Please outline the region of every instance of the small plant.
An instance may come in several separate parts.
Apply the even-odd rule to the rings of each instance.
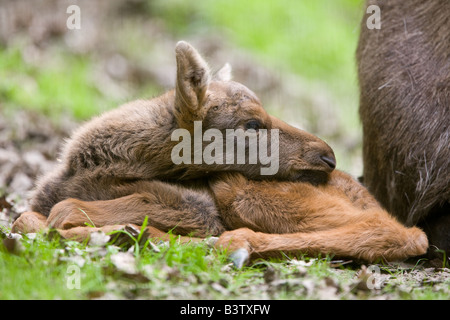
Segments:
[[[80,208],[76,208],[79,210],[84,214],[89,221],[90,223],[85,222],[85,225],[89,227],[96,228],[95,224],[93,222],[84,210]]]

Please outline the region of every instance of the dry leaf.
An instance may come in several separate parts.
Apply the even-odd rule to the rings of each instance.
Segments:
[[[269,284],[279,279],[279,272],[269,265],[266,269],[263,275],[264,280],[266,284]]]
[[[136,266],[136,262],[135,258],[131,253],[125,252],[120,252],[115,254],[111,255],[110,259],[113,264],[119,271],[130,274],[134,274],[138,272]]]
[[[150,279],[140,272],[138,270],[136,264],[136,260],[133,254],[126,252],[119,252],[110,256],[111,261],[115,268],[115,270],[110,270],[108,271],[118,272],[122,277],[139,282],[148,282]]]
[[[111,237],[112,236],[107,235],[102,231],[96,231],[98,232],[93,232],[90,234],[89,241],[89,245],[91,246],[95,246],[99,247],[104,246],[110,241]]]
[[[77,265],[78,267],[82,268],[85,264],[86,260],[80,255],[76,255],[74,256],[65,257],[65,256],[59,258],[60,261],[63,261],[70,262]]]

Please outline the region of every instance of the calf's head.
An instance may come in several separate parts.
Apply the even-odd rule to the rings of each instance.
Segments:
[[[180,41],[176,47],[177,71],[174,112],[178,127],[192,137],[188,151],[174,148],[173,154],[185,153],[191,151],[189,155],[184,154],[184,164],[189,163],[189,171],[235,171],[240,172],[253,179],[264,178],[291,180],[305,180],[313,182],[322,182],[337,164],[332,149],[323,141],[317,137],[302,130],[293,127],[267,113],[256,95],[244,85],[231,80],[231,68],[227,63],[213,78],[207,64],[195,49],[186,42]],[[237,154],[245,148],[244,162]],[[184,134],[180,134],[172,139],[179,142]]]

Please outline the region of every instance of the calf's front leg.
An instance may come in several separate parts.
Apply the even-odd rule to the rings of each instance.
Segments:
[[[240,268],[247,258],[265,258],[273,256],[281,256],[281,252],[296,254],[302,253],[315,256],[321,254],[330,254],[340,257],[350,258],[367,262],[374,262],[381,259],[387,261],[403,260],[410,257],[424,254],[428,247],[428,241],[424,232],[417,228],[406,228],[400,225],[395,228],[383,228],[384,222],[373,224],[363,222],[334,229],[306,233],[272,234],[257,232],[244,228],[226,232],[222,234],[216,244],[217,247],[228,248],[234,264]]]

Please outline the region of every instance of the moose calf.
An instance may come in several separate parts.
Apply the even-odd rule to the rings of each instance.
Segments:
[[[411,0],[407,1],[369,1],[367,5],[378,5],[380,9],[381,29],[368,29],[363,18],[357,54],[360,90],[360,116],[363,127],[363,142],[364,182],[368,189],[385,208],[407,226],[417,225],[424,229],[429,237],[431,254],[437,248],[445,250],[450,257],[450,14],[450,2],[445,0]]]
[[[249,256],[263,256],[276,254],[281,251],[306,252],[313,254],[327,253],[370,261],[382,258],[387,260],[400,259],[424,253],[428,245],[426,235],[418,228],[405,228],[380,207],[367,191],[349,176],[335,170],[336,162],[332,149],[320,139],[267,114],[255,94],[243,85],[230,80],[229,67],[220,70],[215,78],[211,76],[207,64],[194,48],[185,42],[179,42],[176,47],[177,73],[175,89],[157,98],[134,101],[94,119],[79,129],[67,143],[62,153],[62,160],[57,169],[40,180],[31,203],[33,212],[23,213],[12,227],[16,231],[35,231],[49,226],[57,229],[65,237],[83,239],[96,230],[110,231],[128,224],[140,225],[148,217],[148,232],[150,237],[162,237],[169,229],[180,235],[194,235],[198,237],[219,235],[218,246],[229,246],[240,266]],[[225,134],[231,129],[254,133],[260,138],[264,129],[270,137],[277,131],[278,139],[266,139],[267,145],[259,144],[259,151],[279,150],[278,171],[270,176],[261,176],[262,161],[238,163],[219,161],[211,163],[185,161],[177,164],[172,161],[171,154],[177,143],[172,137],[175,130],[182,129],[194,135],[197,121],[202,121],[203,134],[212,129]],[[202,140],[200,154],[211,146]],[[233,150],[238,150],[237,139],[232,139]],[[223,147],[230,147],[230,141],[223,140]],[[247,156],[252,146],[245,142]],[[95,228],[85,227],[85,223],[94,224]]]

